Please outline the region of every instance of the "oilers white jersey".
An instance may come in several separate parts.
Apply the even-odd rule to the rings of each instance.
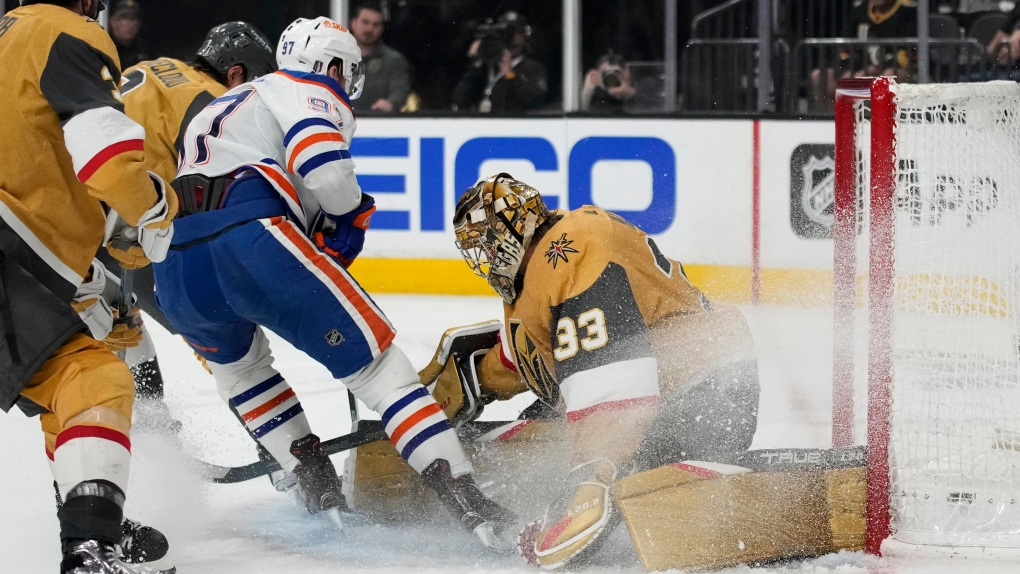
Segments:
[[[277,190],[306,231],[320,211],[341,216],[357,207],[361,200],[361,190],[354,173],[355,164],[350,155],[349,146],[357,127],[349,99],[338,83],[326,76],[288,70],[281,70],[235,88],[213,101],[197,115],[187,128],[177,175],[201,174],[208,177],[229,175],[246,166],[258,170]]]

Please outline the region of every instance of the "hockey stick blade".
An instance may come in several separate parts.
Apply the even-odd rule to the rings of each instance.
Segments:
[[[274,460],[265,460],[238,467],[228,467],[216,465],[202,461],[197,461],[203,477],[215,483],[226,484],[242,482],[266,475],[281,469],[279,463]],[[362,421],[363,428],[355,432],[328,440],[321,443],[320,447],[325,454],[330,455],[352,449],[369,443],[389,438],[379,424],[365,425],[371,421]]]

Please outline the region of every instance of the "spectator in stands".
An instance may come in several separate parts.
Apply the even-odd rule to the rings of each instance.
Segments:
[[[841,53],[836,67],[812,70],[810,111],[831,111],[833,107],[837,78],[873,76],[894,76],[898,82],[906,82],[911,72],[914,50],[903,47],[892,47],[872,46],[863,55],[853,53],[853,48]],[[911,0],[856,0],[853,14],[860,40],[878,39],[917,38],[917,8]]]
[[[526,54],[530,29],[524,17],[514,12],[507,12],[495,22],[479,26],[468,53],[471,63],[467,72],[454,91],[454,110],[487,113],[511,113],[532,110],[544,104],[548,93],[547,74],[543,65]]]
[[[362,51],[362,65],[365,76],[363,92],[360,98],[352,101],[355,112],[371,112],[389,113],[401,111],[408,99],[411,87],[411,71],[408,61],[401,53],[382,42],[381,37],[384,30],[384,15],[378,3],[365,2],[354,9],[350,23],[350,29]]]
[[[863,40],[869,39],[916,38],[918,13],[916,5],[910,0],[862,0],[854,7],[854,18],[858,26],[858,37]],[[893,75],[901,82],[906,81],[911,64],[911,52],[904,48],[874,48],[869,50],[870,63],[856,75]]]
[[[117,49],[122,69],[126,69],[135,65],[141,61],[152,59],[139,36],[141,26],[140,13],[140,6],[138,0],[117,0],[112,5],[108,19],[109,33]]]
[[[1020,57],[1020,31],[1016,27],[1020,22],[1020,2],[1017,2],[1002,27],[991,40],[987,47],[988,54],[1001,65],[1007,66],[1016,64]],[[1008,49],[1001,45],[1004,41],[1008,41]]]
[[[581,109],[592,113],[621,114],[625,112],[625,104],[634,97],[637,91],[632,82],[630,70],[624,58],[611,51],[599,59],[595,67],[586,74],[582,94]]]

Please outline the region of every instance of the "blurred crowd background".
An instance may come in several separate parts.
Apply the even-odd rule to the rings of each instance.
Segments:
[[[1020,6],[1009,0],[929,0],[925,19],[914,0],[580,0],[580,60],[578,102],[567,111],[591,114],[760,113],[803,115],[831,115],[835,83],[842,78],[875,74],[895,75],[900,82],[961,82],[1000,79],[1020,80]],[[430,114],[557,115],[563,113],[563,2],[556,0],[352,0],[348,25],[362,47],[366,70],[365,94],[355,105],[359,114],[425,113]],[[111,0],[107,28],[117,44],[124,67],[162,55],[189,60],[210,27],[229,20],[245,20],[259,27],[273,42],[292,20],[330,14],[330,0]],[[669,41],[677,42],[676,69],[667,69]],[[667,34],[668,22],[675,22],[674,38]],[[18,0],[6,0],[5,10],[14,9]],[[676,3],[669,13],[666,2]]]

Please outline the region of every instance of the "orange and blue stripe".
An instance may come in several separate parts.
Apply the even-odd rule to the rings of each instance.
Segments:
[[[293,390],[279,373],[278,373],[268,379],[252,386],[230,398],[230,403],[237,411],[242,420],[256,438],[260,438],[296,417],[304,411]]]
[[[383,411],[382,421],[391,441],[406,461],[414,454],[416,449],[428,440],[444,432],[453,432],[453,427],[443,411],[423,386],[408,393]]]
[[[331,121],[325,118],[317,117],[301,120],[289,129],[284,138],[284,146],[286,150],[287,164],[287,172],[305,177],[313,170],[330,162],[351,159],[351,154],[346,148],[346,141],[337,126]],[[304,160],[298,161],[302,154],[306,155]]]

